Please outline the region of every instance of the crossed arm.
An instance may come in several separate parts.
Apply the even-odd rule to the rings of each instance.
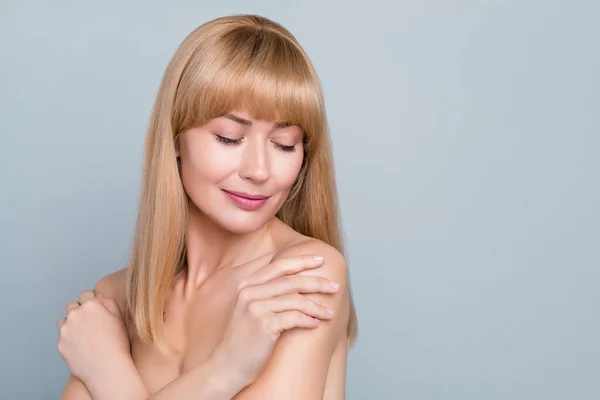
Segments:
[[[323,321],[317,329],[303,329],[297,328],[284,332],[279,339],[271,357],[258,378],[251,384],[238,393],[228,391],[226,379],[222,379],[219,367],[211,362],[195,367],[166,386],[157,393],[150,395],[145,387],[133,362],[125,369],[126,373],[115,377],[114,386],[124,400],[159,399],[189,399],[239,400],[276,399],[302,400],[323,399],[331,358],[340,341],[344,342],[349,312],[347,268],[344,258],[336,250],[321,242],[312,240],[280,251],[273,260],[298,256],[302,254],[321,254],[325,256],[325,264],[317,269],[300,273],[308,275],[319,275],[339,283],[341,289],[335,296],[320,294],[307,294],[306,296],[320,304],[333,309],[335,313],[334,319]],[[105,400],[100,398],[93,398],[85,384],[71,374],[60,400]],[[101,282],[96,286],[95,291],[107,297],[114,296],[109,287]]]

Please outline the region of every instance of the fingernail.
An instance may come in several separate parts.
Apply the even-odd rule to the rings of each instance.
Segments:
[[[330,283],[333,288],[335,289],[339,289],[340,285],[339,284],[335,282],[332,282]]]
[[[320,262],[324,260],[324,257],[320,255],[316,255],[315,257],[314,255],[314,258],[316,262]]]

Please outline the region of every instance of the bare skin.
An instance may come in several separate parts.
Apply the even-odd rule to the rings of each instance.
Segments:
[[[165,328],[168,344],[178,351],[178,355],[164,355],[153,345],[144,345],[129,326],[122,330],[123,338],[103,345],[79,367],[87,372],[85,382],[71,376],[62,396],[63,400],[91,399],[90,391],[123,388],[134,382],[129,395],[119,394],[124,399],[195,398],[208,375],[227,376],[218,385],[240,385],[226,373],[247,361],[250,354],[260,346],[249,343],[244,329],[252,326],[243,322],[253,320],[247,309],[240,315],[238,290],[240,282],[251,278],[256,269],[240,267],[259,259],[263,265],[308,255],[322,255],[325,261],[317,268],[303,270],[286,279],[288,289],[295,289],[310,282],[330,288],[329,281],[339,283],[339,289],[331,293],[321,288],[288,293],[275,299],[261,298],[260,310],[281,308],[294,309],[319,320],[318,325],[298,324],[279,330],[271,353],[263,352],[266,365],[254,366],[240,387],[227,388],[233,395],[209,398],[245,400],[257,399],[339,400],[344,398],[347,348],[346,332],[349,314],[349,298],[346,261],[338,251],[323,242],[301,235],[275,217],[298,174],[303,161],[302,132],[299,127],[278,122],[257,120],[238,110],[182,133],[177,145],[182,183],[190,200],[186,241],[188,267],[174,281],[166,301]],[[113,321],[96,308],[89,325],[80,321],[91,308],[83,304],[78,311],[76,306],[68,306],[68,317],[61,324],[62,355],[74,365],[81,361],[81,352],[70,346],[83,336],[97,334],[85,328],[95,321]],[[125,270],[104,277],[94,289],[97,294],[115,302],[115,308],[123,310],[125,302]],[[260,208],[250,211],[232,201],[226,191],[236,191],[265,195],[269,198]],[[93,400],[114,399],[115,390],[105,397],[98,395]],[[94,362],[103,365],[102,373],[95,373]],[[324,315],[325,307],[333,310],[333,315]],[[127,331],[131,348],[131,356],[127,350]],[[86,293],[82,302],[91,301]]]
[[[323,323],[315,331],[298,328],[285,332],[278,341],[272,356],[255,382],[236,395],[235,399],[256,399],[283,398],[340,400],[345,398],[345,385],[347,346],[345,331],[347,318],[347,292],[334,295],[307,295],[320,304],[329,305],[337,311],[335,317]],[[215,284],[215,292],[210,291],[210,300],[185,293],[186,279],[184,275],[178,276],[168,297],[165,315],[166,331],[171,345],[180,351],[180,355],[172,356],[165,355],[153,346],[143,344],[129,327],[132,357],[141,378],[149,393],[154,394],[194,366],[208,359],[222,337],[233,307],[234,282],[230,280],[232,267],[224,267],[210,275],[203,284],[208,285]],[[267,240],[248,257],[252,258],[261,255],[274,260],[302,254],[323,253],[330,260],[340,256],[335,250],[323,243],[300,235],[276,219]],[[125,269],[102,278],[94,290],[105,297],[114,299],[119,307],[123,309],[125,302]],[[82,381],[72,376],[61,399],[92,399]],[[315,270],[301,272],[300,275],[321,276],[344,283],[345,270],[336,270],[335,261]]]

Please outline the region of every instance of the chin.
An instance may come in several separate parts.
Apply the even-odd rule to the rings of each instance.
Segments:
[[[221,216],[221,218],[216,219],[215,222],[228,232],[239,235],[248,234],[258,230],[266,224],[273,216],[261,216],[255,215],[241,216],[237,217],[233,215],[228,216]]]

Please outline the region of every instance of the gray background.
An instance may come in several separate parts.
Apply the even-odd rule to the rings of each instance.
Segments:
[[[125,266],[137,203],[143,139],[154,96],[166,64],[180,42],[196,26],[214,17],[234,13],[259,13],[285,24],[308,50],[323,81],[334,141],[340,194],[361,333],[350,358],[347,382],[349,399],[600,399],[600,323],[598,319],[600,271],[600,103],[600,8],[597,1],[425,1],[313,2],[246,1],[210,2],[188,1],[26,1],[2,1],[0,24],[0,262],[3,272],[0,302],[2,308],[0,392],[1,399],[56,399],[68,374],[56,350],[55,321],[62,316],[64,304],[104,275]]]

